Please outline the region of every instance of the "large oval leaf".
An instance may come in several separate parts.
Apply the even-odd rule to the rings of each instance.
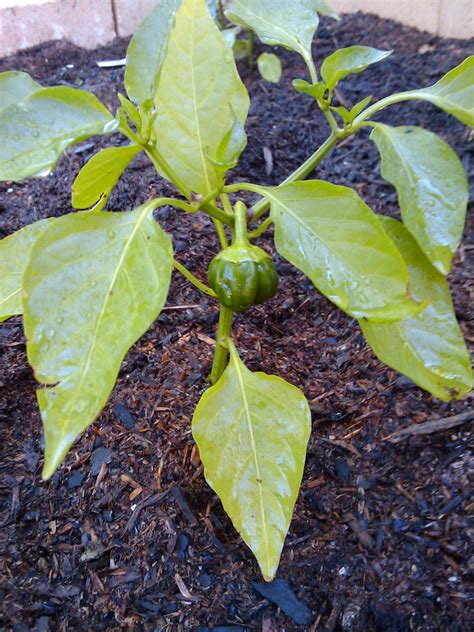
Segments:
[[[432,86],[421,90],[413,91],[413,94],[417,97],[431,102],[456,118],[466,125],[474,128],[474,56],[470,56],[465,61],[445,75],[442,79]]]
[[[127,50],[127,58],[124,83],[129,97],[137,103],[142,104],[153,99],[156,89],[161,68],[166,52],[170,33],[173,25],[176,12],[180,5],[182,0],[160,0],[152,11],[142,22],[131,40]]]
[[[166,299],[171,276],[173,259],[171,241],[153,219],[152,205],[146,205],[128,213],[78,213],[62,217],[42,233],[33,249],[23,282],[24,293],[23,306],[28,358],[39,381],[50,386],[37,391],[45,433],[45,459],[43,477],[48,478],[52,475],[79,434],[93,422],[105,404],[113,387],[126,352],[147,329],[160,312]]]
[[[24,272],[28,264],[32,248],[40,235],[46,227],[56,220],[52,218],[36,222],[1,240],[0,246],[0,323],[12,316],[22,314],[22,281]]]
[[[264,578],[269,582],[275,574],[301,482],[307,445],[311,430],[311,416],[308,404],[302,392],[279,377],[249,371],[241,361],[236,351],[232,349],[229,364],[220,380],[203,395],[193,416],[193,435],[199,448],[207,482],[219,496],[229,517],[258,560]]]
[[[451,147],[435,134],[419,127],[392,127],[377,123],[370,137],[377,146],[381,156],[381,173],[386,180],[394,185],[397,190],[403,221],[433,264],[439,271],[446,275],[451,270],[451,263],[462,236],[468,200],[468,182],[461,162]]]
[[[271,205],[271,215],[275,224],[275,244],[279,253],[308,276],[319,290],[340,308],[352,316],[374,320],[397,320],[415,312],[419,309],[416,303],[408,299],[408,272],[400,254],[381,226],[376,216],[352,189],[320,181],[305,181],[273,188],[259,187],[259,192],[269,200]]]
[[[407,264],[410,274],[410,287],[415,298],[420,301],[429,300],[428,306],[417,316],[399,322],[380,324],[361,322],[360,325],[367,340],[376,354],[384,363],[406,375],[421,387],[440,399],[446,401],[465,397],[472,388],[472,373],[469,353],[466,348],[453,308],[448,284],[444,278],[430,263],[406,228],[399,222],[390,218],[381,218],[385,229],[397,245]]]
[[[12,105],[20,103],[33,93],[41,89],[43,87],[33,80],[27,73],[14,71],[0,73],[0,111]]]
[[[157,114],[154,125],[156,133],[156,146],[172,170],[190,190],[202,194],[208,194],[222,185],[222,173],[219,167],[218,150],[224,138],[235,125],[236,120],[244,140],[243,126],[248,112],[249,100],[247,92],[239,77],[232,52],[208,11],[205,0],[184,0],[176,16],[175,26],[170,37],[167,54],[163,64],[155,99]],[[244,143],[240,142],[236,159]]]
[[[370,65],[381,61],[390,55],[393,51],[384,51],[365,46],[353,46],[346,48],[340,49],[336,51],[324,60],[321,69],[321,76],[327,87],[332,90],[343,79],[349,75],[362,72]]]
[[[294,0],[290,2],[286,0],[230,0],[226,6],[226,16],[234,23],[254,31],[265,44],[282,46],[299,53],[306,59],[311,59],[311,46],[313,37],[319,23],[319,18],[313,7],[313,0]]]
[[[32,176],[39,176],[50,171],[66,148],[92,135],[113,132],[117,125],[114,118],[95,96],[87,92],[66,87],[52,87],[38,90],[20,104],[11,106],[0,112],[0,180],[19,180]]]
[[[132,145],[113,147],[102,150],[93,156],[81,169],[72,186],[72,206],[77,209],[86,209],[100,201],[103,206],[125,169],[136,155],[143,149],[139,145]]]

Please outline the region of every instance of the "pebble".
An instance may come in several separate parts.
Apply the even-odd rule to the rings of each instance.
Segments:
[[[91,475],[98,475],[100,470],[103,463],[109,463],[112,459],[113,453],[109,448],[103,447],[96,448],[92,453],[91,458]]]
[[[119,403],[114,406],[114,411],[118,418],[124,425],[128,430],[132,430],[135,425],[135,419],[126,405],[121,403]]]
[[[68,476],[66,484],[68,489],[73,489],[77,488],[81,486],[85,476],[81,471],[77,470],[75,470]]]

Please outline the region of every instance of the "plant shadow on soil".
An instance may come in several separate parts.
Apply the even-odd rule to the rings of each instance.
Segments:
[[[254,589],[252,582],[261,581],[255,560],[232,527],[217,498],[207,486],[193,448],[189,419],[206,385],[218,307],[175,273],[167,308],[126,357],[111,399],[97,422],[79,440],[50,482],[41,483],[42,439],[33,375],[27,363],[20,318],[10,319],[0,330],[1,515],[0,522],[2,624],[6,630],[204,630],[226,625],[235,630],[451,631],[469,630],[468,578],[473,564],[466,516],[473,507],[470,497],[468,426],[394,444],[384,438],[401,427],[470,410],[472,399],[444,405],[374,359],[355,323],[317,293],[303,275],[274,255],[281,282],[279,294],[266,306],[254,308],[236,320],[235,333],[240,351],[249,368],[276,374],[304,389],[313,410],[313,429],[302,486],[277,577],[287,582],[303,609],[311,612],[311,624],[300,626]],[[396,51],[387,61],[343,82],[337,96],[342,103],[354,103],[370,93],[377,99],[395,91],[429,85],[471,53],[474,41],[447,40],[358,13],[337,23],[323,20],[313,47],[318,61],[338,47],[361,43]],[[320,144],[327,134],[326,124],[309,99],[292,91],[291,79],[306,76],[298,56],[280,51],[285,69],[280,85],[266,83],[242,65],[240,71],[253,99],[248,124],[249,144],[231,178],[276,185]],[[128,41],[122,39],[90,53],[66,43],[52,42],[0,61],[0,70],[26,70],[45,85],[61,84],[93,90],[111,109],[117,108],[116,92],[122,90],[123,69],[98,69],[95,61],[123,57]],[[99,148],[122,140],[95,138],[69,150],[47,179],[0,185],[0,237],[36,220],[70,212],[70,187],[80,167]],[[319,167],[316,177],[353,187],[375,211],[398,216],[396,194],[380,177],[377,153],[364,132],[338,149]],[[204,279],[205,266],[218,248],[206,218],[164,208],[157,213],[160,223],[173,237],[177,258]],[[417,124],[439,133],[457,152],[472,177],[473,158],[468,129],[428,104],[411,103],[386,109],[380,119],[394,125]],[[137,158],[114,192],[107,208],[128,210],[155,196],[174,194],[142,156]],[[450,279],[457,315],[470,343],[474,340],[469,303],[473,275],[473,221],[471,217]],[[275,166],[268,176],[262,147],[270,148]],[[259,243],[273,252],[268,238]]]

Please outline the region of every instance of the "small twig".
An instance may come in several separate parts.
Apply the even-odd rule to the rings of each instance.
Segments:
[[[150,496],[139,503],[136,506],[122,533],[122,536],[131,531],[134,527],[142,510],[146,508],[154,505],[158,503],[162,500],[172,491],[174,487],[170,487],[165,491],[161,493]]]
[[[449,417],[432,420],[423,423],[415,424],[409,426],[383,438],[383,440],[389,441],[392,443],[398,443],[409,436],[416,435],[425,435],[450,429],[456,427],[474,419],[474,409],[461,414]]]

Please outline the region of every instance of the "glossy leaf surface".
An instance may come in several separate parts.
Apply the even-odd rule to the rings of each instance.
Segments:
[[[388,365],[406,375],[421,387],[444,401],[466,396],[472,388],[472,373],[469,354],[466,348],[453,308],[448,284],[444,278],[430,263],[406,228],[399,221],[389,218],[381,218],[385,229],[397,245],[407,264],[411,279],[410,287],[415,298],[420,301],[430,301],[426,308],[416,316],[399,322],[378,324],[360,322],[361,328],[368,342],[379,358]]]
[[[312,0],[313,7],[320,16],[324,16],[329,17],[336,20],[340,20],[340,16],[331,8],[325,0]]]
[[[263,52],[265,53],[260,54],[257,60],[258,69],[262,77],[267,81],[273,83],[277,83],[281,80],[282,68],[280,58],[275,54]]]
[[[102,150],[91,158],[83,167],[74,181],[72,188],[72,206],[77,209],[86,209],[101,201],[105,202],[125,169],[135,156],[141,151],[141,147],[136,145],[127,145],[129,146],[112,147]]]
[[[466,125],[474,128],[474,56],[470,56],[461,64],[445,75],[441,80],[431,87],[420,90],[414,91],[413,94],[426,100],[431,102],[456,118]]]
[[[45,219],[30,225],[5,238],[0,241],[0,323],[13,315],[18,315],[22,313],[22,281],[24,272],[28,264],[32,248],[36,242],[39,236],[54,219]]]
[[[256,557],[265,580],[270,581],[275,575],[301,482],[307,445],[311,430],[311,416],[308,404],[302,392],[279,377],[248,371],[234,349],[228,366],[220,380],[203,394],[193,417],[193,435],[199,448],[206,480],[219,496],[225,509],[235,527]]]
[[[340,308],[352,316],[378,321],[400,319],[419,310],[417,304],[408,299],[408,272],[400,254],[381,226],[377,217],[352,189],[320,181],[307,181],[271,188],[258,187],[260,191],[271,203],[271,213],[275,226],[275,244],[279,253],[308,276],[319,290]]]
[[[28,177],[45,175],[50,171],[67,147],[93,135],[113,132],[117,123],[105,107],[91,93],[66,87],[41,88],[19,105],[13,105],[0,112],[0,180],[21,180]]]
[[[265,44],[282,46],[298,53],[307,59],[311,58],[311,46],[313,37],[319,23],[319,18],[313,7],[312,0],[294,0],[290,2],[286,0],[231,0],[226,6],[226,16],[234,23],[254,31]]]
[[[162,309],[169,287],[173,259],[170,239],[154,220],[151,205],[145,205],[129,213],[77,213],[62,217],[42,233],[33,249],[29,265],[25,273],[23,306],[28,358],[38,380],[49,386],[37,392],[45,433],[45,459],[43,478],[50,478],[77,437],[96,419],[110,395],[126,352],[147,329]]]
[[[153,99],[157,87],[160,71],[166,54],[170,32],[173,26],[176,12],[180,5],[182,0],[161,0],[139,26],[131,41],[127,50],[127,60],[125,72],[125,87],[130,98],[137,103],[142,104]]]
[[[408,229],[436,268],[445,275],[450,271],[452,259],[461,240],[465,220],[468,198],[468,182],[461,162],[451,147],[435,134],[419,127],[393,127],[377,124],[370,136],[377,146],[381,156],[381,173],[386,180],[394,185],[397,191],[403,220]]]
[[[209,13],[204,0],[185,0],[177,14],[174,28],[170,37],[167,55],[163,64],[157,92],[155,96],[155,103],[158,113],[154,124],[158,149],[172,170],[191,191],[206,194],[220,187],[222,183],[221,171],[215,163],[219,162],[217,152],[224,138],[238,121],[242,134],[249,106],[248,94],[239,77],[232,52]]]
[[[329,89],[333,89],[339,82],[350,74],[359,73],[363,71],[370,65],[381,61],[390,55],[392,51],[384,51],[365,46],[354,46],[338,50],[324,60],[321,69],[321,77]]]
[[[42,88],[42,86],[33,80],[27,73],[12,71],[0,73],[0,111],[12,105],[20,103],[33,93]]]

